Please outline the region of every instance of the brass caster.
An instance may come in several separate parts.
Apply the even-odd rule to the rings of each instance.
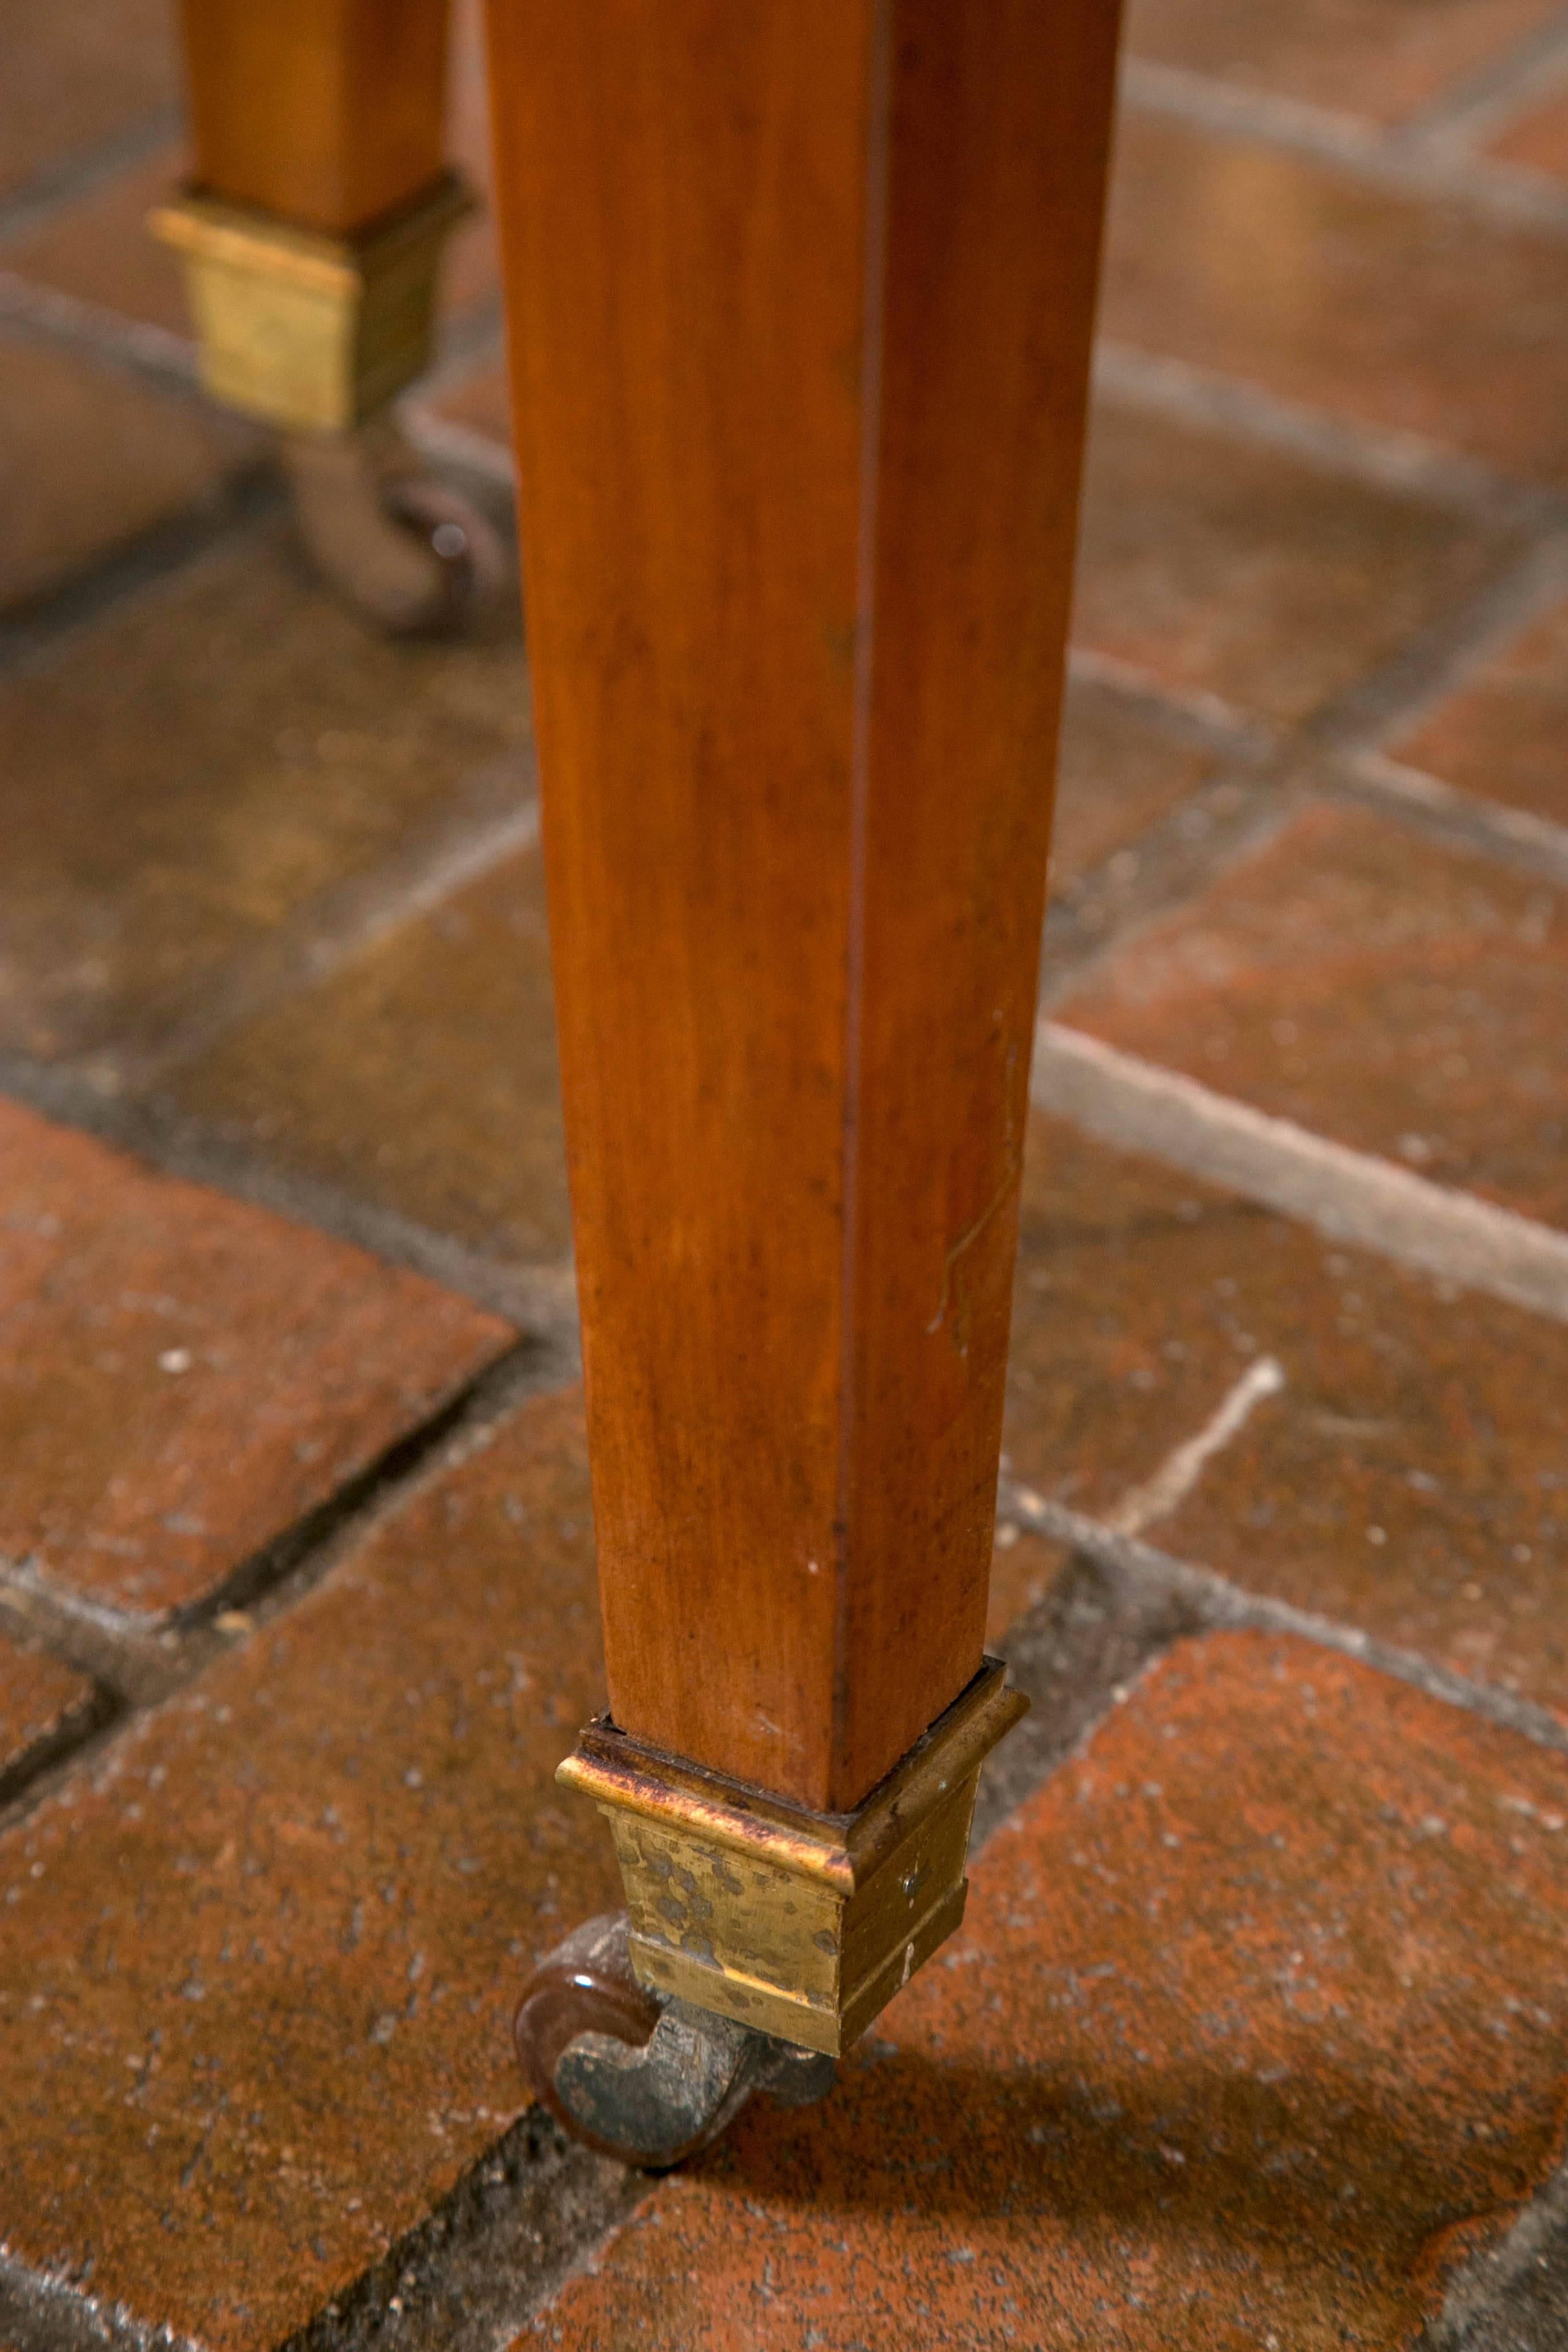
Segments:
[[[443,635],[458,628],[474,605],[495,593],[507,575],[507,560],[497,532],[471,503],[436,478],[387,416],[379,417],[354,431],[334,434],[288,434],[281,450],[300,535],[321,574],[362,614],[393,635]]]
[[[668,2169],[718,2138],[754,2091],[764,2090],[778,2105],[803,2106],[826,2096],[836,2076],[836,2061],[671,1997],[648,1991],[635,1977],[628,1954],[628,1916],[624,1911],[597,1917],[574,1932],[542,1962],[524,1993],[513,2027],[520,2059],[539,2099],[574,2137],[606,2156],[649,2169]]]

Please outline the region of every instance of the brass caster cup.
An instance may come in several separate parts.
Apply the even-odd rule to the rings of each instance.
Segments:
[[[388,417],[341,434],[293,434],[284,436],[282,453],[300,537],[321,575],[363,615],[391,635],[453,634],[482,604],[498,594],[508,575],[507,557],[495,530],[470,502],[433,477]]]

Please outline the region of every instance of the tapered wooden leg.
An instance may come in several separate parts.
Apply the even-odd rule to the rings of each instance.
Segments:
[[[527,593],[611,1710],[563,1770],[610,1814],[628,1890],[633,1970],[650,1991],[828,2053],[845,2046],[960,1916],[970,1803],[981,1755],[1017,1709],[982,1657],[1022,1147],[1116,42],[1112,0],[490,0],[492,75]]]
[[[320,566],[363,611],[395,631],[447,625],[501,567],[493,534],[475,511],[431,479],[395,428],[389,404],[430,360],[435,287],[442,245],[470,201],[441,154],[449,0],[183,0],[182,17],[194,152],[194,177],[184,196],[153,215],[153,227],[184,255],[206,389],[220,402],[279,426],[300,529]]]

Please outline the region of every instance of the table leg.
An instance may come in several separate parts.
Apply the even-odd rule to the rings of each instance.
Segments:
[[[981,1756],[1019,1708],[982,1655],[1020,1173],[1118,26],[1105,0],[490,0],[492,72],[526,583],[610,1702],[563,1771],[610,1815],[628,1894],[630,1971],[667,2018],[704,2014],[830,2057],[855,2037],[960,1917],[969,1810]]]
[[[390,404],[431,359],[436,277],[446,236],[472,201],[442,159],[448,0],[183,0],[182,25],[195,155],[190,188],[153,215],[153,226],[184,257],[205,387],[219,402],[279,427],[300,528],[321,570],[365,613],[395,633],[450,625],[476,589],[489,586],[504,567],[492,530],[467,503],[436,482],[397,431]]]

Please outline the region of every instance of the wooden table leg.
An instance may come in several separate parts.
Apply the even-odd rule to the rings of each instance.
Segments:
[[[466,503],[432,481],[393,423],[390,404],[431,359],[436,277],[447,235],[472,201],[442,159],[449,0],[183,0],[181,14],[194,151],[194,177],[184,195],[154,213],[152,226],[184,256],[205,384],[216,400],[280,427],[299,523],[319,565],[362,609],[395,631],[443,626],[502,567],[492,532]]]
[[[1020,1169],[1116,46],[1111,0],[490,0],[492,70],[526,582],[611,1711],[563,1770],[610,1813],[627,1886],[634,1969],[649,1992],[830,2054],[852,2039],[958,1917],[974,1771],[1016,1708],[982,1657]]]

